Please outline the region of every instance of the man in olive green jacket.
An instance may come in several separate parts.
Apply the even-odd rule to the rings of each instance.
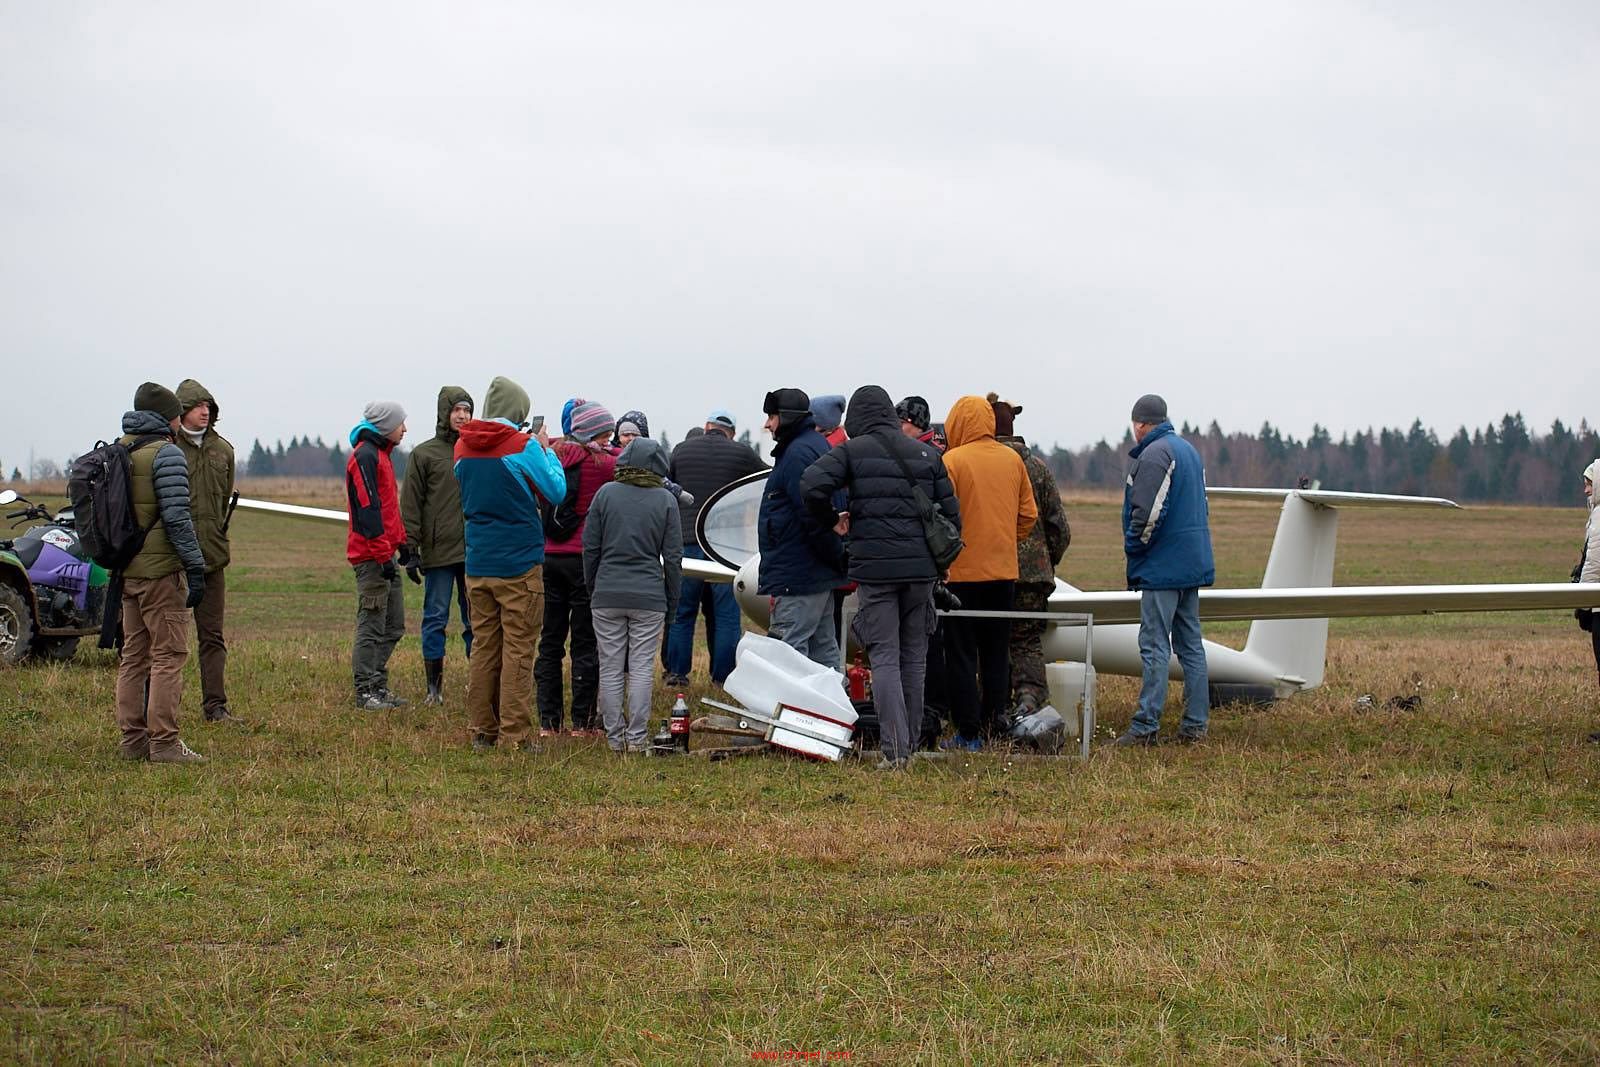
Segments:
[[[225,689],[226,650],[224,623],[226,605],[224,572],[230,561],[227,526],[235,476],[234,447],[214,429],[220,410],[213,396],[196,380],[188,379],[179,384],[176,394],[183,412],[176,441],[188,464],[191,510],[196,535],[205,561],[205,591],[193,613],[198,645],[204,721],[212,723],[237,719],[229,710]]]
[[[122,573],[121,615],[124,640],[116,684],[116,718],[121,734],[121,753],[125,758],[160,763],[203,763],[205,758],[189,749],[179,737],[177,722],[187,650],[188,613],[204,597],[206,566],[191,518],[187,463],[173,439],[179,431],[182,408],[174,392],[156,383],[146,382],[135,392],[133,409],[123,415],[121,443],[130,450],[131,477],[129,488],[135,521],[147,532],[142,549]]]
[[[472,637],[465,572],[465,524],[458,483],[454,474],[454,452],[460,428],[474,417],[473,398],[459,386],[445,386],[438,391],[436,436],[418,445],[410,454],[400,500],[401,516],[411,554],[404,564],[412,581],[425,580],[421,639],[427,689],[424,704],[442,705],[443,668],[452,594],[457,601],[466,653],[471,657]]]

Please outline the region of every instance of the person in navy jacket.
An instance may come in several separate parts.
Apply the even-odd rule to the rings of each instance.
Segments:
[[[1156,744],[1167,691],[1171,659],[1175,654],[1183,670],[1185,707],[1177,738],[1186,743],[1205,738],[1209,716],[1208,679],[1198,611],[1198,588],[1212,585],[1215,578],[1203,465],[1197,450],[1174,431],[1163,398],[1149,393],[1135,403],[1131,415],[1135,444],[1126,481],[1122,516],[1128,587],[1141,592],[1140,648],[1143,680],[1137,709],[1128,730],[1116,741],[1120,746]]]

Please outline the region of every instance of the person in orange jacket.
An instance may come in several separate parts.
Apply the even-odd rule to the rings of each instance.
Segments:
[[[1031,532],[1038,514],[1031,483],[1023,461],[1013,449],[997,441],[994,407],[984,397],[969,395],[957,399],[944,424],[950,447],[943,458],[963,516],[962,534],[966,545],[949,571],[949,587],[966,609],[1007,611],[1011,609],[1018,573],[1018,543]],[[1009,698],[1009,620],[947,618],[944,625],[946,662],[951,710],[958,732],[944,747],[978,751],[1006,708]]]

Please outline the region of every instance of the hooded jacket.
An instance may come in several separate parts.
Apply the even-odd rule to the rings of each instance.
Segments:
[[[831,448],[815,427],[814,418],[808,410],[781,411],[773,457],[774,465],[767,479],[758,517],[759,576],[757,593],[768,596],[807,595],[831,590],[843,582],[846,559],[842,540],[829,526],[824,526],[806,508],[799,488],[804,471]]]
[[[1039,517],[1033,528],[1018,546],[1018,582],[1053,585],[1055,573],[1071,541],[1071,532],[1057,484],[1047,464],[1030,449],[1021,436],[1001,436],[996,439],[1016,452],[1024,460]]]
[[[435,436],[420,444],[410,453],[402,486],[400,507],[407,543],[419,552],[423,569],[455,566],[465,560],[465,531],[459,490],[453,470],[455,445],[460,434],[450,426],[451,412],[458,403],[474,404],[471,395],[460,386],[445,386],[438,392]]]
[[[1016,451],[996,440],[994,409],[982,396],[964,396],[957,400],[944,423],[950,446],[943,459],[963,515],[963,536],[966,546],[950,569],[949,580],[955,582],[1015,580],[1019,577],[1018,546],[1033,528],[1039,514],[1026,468]]]
[[[161,443],[145,445],[132,452],[130,492],[136,521],[149,531],[140,552],[123,572],[128,579],[158,579],[182,570],[192,572],[205,570],[205,560],[196,536],[191,514],[188,468],[181,449],[173,442],[168,420],[157,412],[137,410],[123,414],[121,443],[131,449],[138,437],[157,436],[165,438]]]
[[[584,577],[592,607],[660,611],[671,617],[677,606],[681,581],[682,542],[676,497],[665,486],[649,487],[613,481],[602,486],[593,498],[582,535]],[[669,469],[666,454],[658,442],[641,436],[628,444],[618,459],[618,466],[641,468],[665,479]]]
[[[822,455],[803,472],[799,489],[805,506],[815,521],[830,529],[835,524],[835,492],[845,489],[851,525],[844,544],[848,552],[848,578],[864,584],[898,584],[933,581],[939,576],[927,544],[921,516],[896,455],[903,458],[918,486],[960,528],[963,517],[938,450],[904,436],[888,393],[879,386],[863,386],[853,393],[844,422],[850,439]]]
[[[349,433],[351,449],[346,466],[346,480],[349,526],[347,541],[347,558],[352,566],[365,562],[384,564],[390,562],[405,539],[391,457],[394,444],[372,422],[364,420]]]
[[[462,429],[456,445],[454,469],[465,519],[466,571],[469,577],[515,578],[525,574],[544,560],[544,538],[538,512],[536,492],[557,500],[565,494],[565,478],[556,455],[520,429],[531,405],[526,392],[507,378],[496,377],[486,395],[482,418],[469,421]]]
[[[691,502],[680,506],[681,530],[684,545],[697,545],[696,527],[699,511],[717,490],[750,474],[768,469],[751,447],[739,443],[719,432],[705,432],[699,436],[688,437],[671,452],[669,478],[683,488],[692,498]]]
[[[1153,427],[1129,453],[1132,461],[1126,480],[1122,518],[1129,589],[1185,589],[1212,585],[1215,579],[1202,460],[1192,445],[1178,435],[1168,420]]]
[[[563,469],[565,480],[565,493],[570,493],[576,484],[577,490],[573,503],[577,517],[577,526],[567,538],[558,541],[550,530],[546,530],[546,554],[551,555],[577,555],[583,552],[583,530],[593,500],[603,486],[611,482],[619,461],[616,453],[590,448],[585,444],[569,440],[553,442],[552,447]],[[558,507],[563,504],[564,496],[551,501]]]
[[[235,481],[235,454],[233,445],[216,431],[220,408],[212,395],[199,381],[188,379],[178,385],[176,395],[185,413],[202,404],[209,405],[210,421],[197,446],[183,430],[177,434],[176,443],[186,459],[189,474],[191,515],[208,574],[222,569],[230,563],[229,539],[224,526]]]
[[[1585,534],[1585,545],[1579,581],[1586,583],[1600,582],[1600,509],[1596,508],[1596,495],[1592,493],[1589,497],[1589,512]],[[1594,485],[1600,486],[1600,460],[1596,460],[1585,469],[1584,474]]]

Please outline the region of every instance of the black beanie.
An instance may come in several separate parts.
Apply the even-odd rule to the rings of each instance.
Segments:
[[[154,382],[145,382],[139,386],[134,395],[133,410],[154,412],[169,422],[184,415],[183,408],[175,393],[166,387]]]
[[[1138,399],[1132,408],[1131,419],[1136,422],[1153,425],[1167,420],[1167,406],[1163,398],[1154,394],[1146,394]]]

